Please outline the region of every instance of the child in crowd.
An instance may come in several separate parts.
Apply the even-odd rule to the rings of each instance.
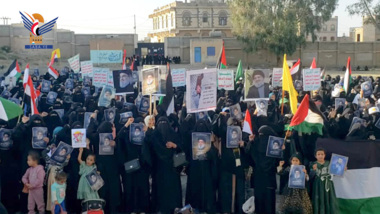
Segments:
[[[44,194],[43,189],[43,185],[45,174],[44,167],[41,165],[39,165],[39,161],[40,157],[38,153],[34,151],[30,151],[27,158],[27,163],[29,167],[26,172],[22,178],[22,181],[27,189],[29,193],[28,198],[28,206],[29,214],[34,214],[35,205],[37,205],[38,210],[40,214],[44,214],[45,212]]]
[[[313,185],[313,193],[312,197],[313,209],[314,213],[334,214],[338,213],[337,204],[334,186],[332,179],[332,175],[329,174],[329,161],[325,161],[326,153],[323,148],[318,148],[315,153],[316,160],[318,161],[311,163],[311,175],[315,173],[315,179]]]
[[[92,199],[99,199],[99,197],[98,192],[93,190],[90,185],[86,179],[86,175],[94,169],[96,168],[95,161],[95,154],[91,153],[88,154],[85,163],[82,159],[83,148],[80,148],[79,151],[78,157],[78,161],[80,165],[80,169],[79,173],[81,176],[79,183],[77,195],[77,199],[81,199],[85,200]]]
[[[287,185],[284,189],[283,193],[285,197],[285,200],[283,204],[281,209],[284,214],[298,213],[307,214],[312,214],[312,207],[308,193],[306,189],[289,188]],[[280,161],[279,167],[277,168],[278,174],[281,176],[285,176],[288,180],[291,166],[287,167],[288,168],[283,169],[284,161]],[[290,159],[291,165],[300,165],[302,164],[301,159],[302,161],[301,155],[300,153],[296,153],[292,155]],[[305,178],[307,182],[309,179],[306,169],[304,169],[304,171],[306,175]]]
[[[51,206],[54,207],[54,214],[61,214],[61,211],[66,211],[65,200],[66,184],[67,176],[65,172],[61,171],[62,172],[58,172],[55,177],[55,181],[51,186],[51,201],[55,204]]]

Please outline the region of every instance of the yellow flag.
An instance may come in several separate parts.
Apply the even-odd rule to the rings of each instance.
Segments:
[[[297,106],[298,102],[297,100],[298,94],[294,87],[292,77],[290,73],[289,67],[288,67],[286,59],[286,53],[284,56],[283,68],[282,85],[282,90],[284,91],[288,91],[289,95],[289,100],[292,113],[295,114],[297,110]]]
[[[53,51],[52,51],[51,55],[51,59],[55,58],[54,57],[54,53],[56,53],[57,58],[60,58],[61,54],[60,56],[60,49],[58,49],[60,48],[56,49]]]

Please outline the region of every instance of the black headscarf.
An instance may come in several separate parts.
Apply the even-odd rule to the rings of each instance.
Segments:
[[[167,144],[165,143],[173,140],[173,136],[174,130],[171,128],[170,123],[167,117],[160,117],[157,122],[156,125],[155,132],[160,135],[162,136],[163,143]]]

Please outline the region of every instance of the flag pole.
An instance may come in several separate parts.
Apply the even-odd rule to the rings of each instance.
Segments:
[[[21,108],[23,108],[24,104],[25,92],[24,92],[22,101]],[[19,124],[21,115],[19,115],[17,122],[17,124]]]
[[[219,56],[216,64],[216,67],[218,70],[218,66],[221,60],[222,51],[223,51],[224,42],[222,39],[222,46],[221,47]]]
[[[149,95],[150,102],[149,115],[153,114],[152,113],[152,94]]]
[[[282,90],[282,96],[281,103],[282,101],[281,106],[281,115],[285,114],[284,113],[284,92],[286,91]]]

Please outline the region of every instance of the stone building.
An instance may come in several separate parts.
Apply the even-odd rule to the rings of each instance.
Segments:
[[[228,6],[223,0],[197,0],[189,1],[185,0],[185,2],[177,1],[161,7],[157,9],[148,17],[152,19],[153,25],[153,31],[147,35],[155,42],[164,42],[164,37],[197,37],[201,38],[206,37],[232,37],[232,25],[230,19],[229,21],[230,14]]]
[[[370,23],[365,23],[366,19],[368,19],[368,17],[363,17],[363,23],[362,27],[358,27],[350,28],[350,36],[353,42],[367,42],[380,41],[380,30],[374,24]],[[379,26],[380,23],[380,20],[378,18],[377,22]]]
[[[334,17],[333,17],[329,20],[325,22],[322,26],[321,30],[318,32],[316,32],[317,36],[317,40],[315,41],[322,41],[324,42],[331,41],[333,42],[338,40],[338,17],[336,16]],[[312,41],[312,39],[310,35],[307,37],[307,41]]]

